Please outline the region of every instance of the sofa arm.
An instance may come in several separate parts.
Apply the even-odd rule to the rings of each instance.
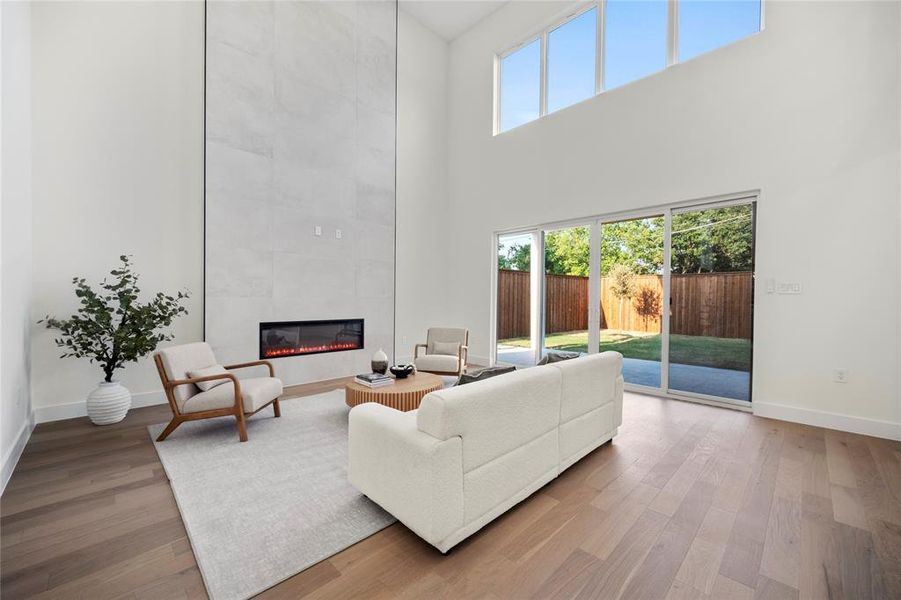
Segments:
[[[458,436],[442,441],[417,429],[415,413],[404,413],[376,403],[366,403],[353,408],[349,415],[349,462],[348,475],[350,483],[428,542],[435,545],[463,526],[463,488],[462,441]]]

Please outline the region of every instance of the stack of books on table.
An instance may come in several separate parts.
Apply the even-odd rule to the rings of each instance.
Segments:
[[[386,374],[372,373],[360,374],[355,376],[355,382],[362,385],[372,388],[376,388],[394,384],[394,379],[390,376]]]

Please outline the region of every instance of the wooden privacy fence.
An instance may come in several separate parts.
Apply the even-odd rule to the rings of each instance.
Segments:
[[[671,279],[672,292],[671,332],[675,334],[751,339],[752,274],[748,272],[728,273],[672,274]],[[635,280],[635,294],[630,298],[618,298],[612,291],[612,280],[606,276],[601,279],[601,328],[660,333],[663,302],[662,276],[656,275],[636,275]],[[587,330],[588,300],[588,277],[546,274],[546,333]],[[498,281],[498,339],[529,337],[530,273],[522,271],[500,270]]]

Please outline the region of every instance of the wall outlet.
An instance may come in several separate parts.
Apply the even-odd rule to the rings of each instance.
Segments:
[[[314,235],[317,236],[321,236],[322,234],[322,227],[318,225],[314,226]]]
[[[843,368],[839,368],[834,370],[833,378],[835,383],[848,383],[848,370]]]
[[[340,229],[336,229],[335,234],[336,239],[342,239],[343,235],[342,230]]]

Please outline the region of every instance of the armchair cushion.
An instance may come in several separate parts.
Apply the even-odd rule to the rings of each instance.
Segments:
[[[452,328],[436,327],[434,328],[429,328],[427,334],[427,347],[426,354],[441,354],[435,350],[435,343],[453,343],[459,345],[467,345],[468,341],[468,330],[461,328]],[[457,354],[457,350],[454,350],[453,354]]]
[[[228,372],[222,365],[214,365],[205,368],[189,371],[187,375],[191,378],[199,378],[212,375],[227,374]],[[231,382],[228,378],[221,379],[199,382],[195,384],[201,391],[208,391],[213,388]]]
[[[217,361],[210,346],[205,342],[198,342],[163,348],[158,351],[163,366],[170,380],[174,381],[190,378],[189,372],[215,365]],[[173,391],[177,403],[181,406],[187,399],[200,392],[199,387],[193,385],[182,385],[175,387]]]
[[[431,354],[440,355],[458,356],[461,344],[454,342],[440,342],[436,341]]]
[[[284,388],[279,378],[265,377],[259,378],[249,378],[240,380],[243,409],[245,413],[254,412],[282,394]],[[228,385],[219,385],[209,390],[194,395],[181,404],[179,408],[182,413],[194,413],[230,407],[234,405],[234,386],[230,380],[224,380]]]
[[[428,355],[418,357],[414,362],[417,369],[423,371],[456,372],[459,370],[459,357],[455,355],[428,354]]]

